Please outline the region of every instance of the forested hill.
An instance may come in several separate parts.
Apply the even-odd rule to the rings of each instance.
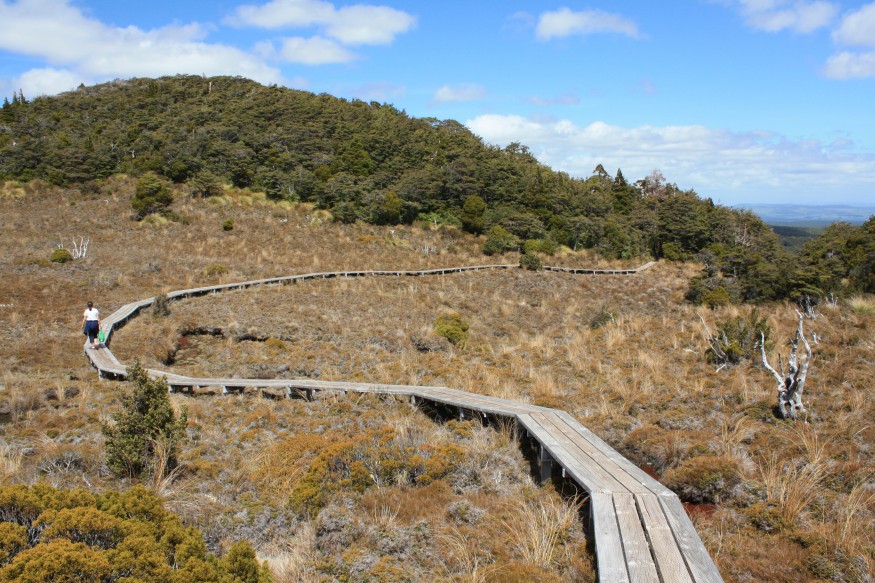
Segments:
[[[489,234],[485,251],[492,254],[518,248],[550,252],[557,244],[575,248],[592,248],[609,257],[651,256],[672,259],[690,258],[702,253],[713,270],[690,299],[697,299],[720,287],[730,300],[763,300],[819,288],[816,276],[788,281],[784,253],[774,233],[752,213],[724,208],[669,183],[656,172],[633,183],[626,180],[620,169],[610,175],[600,164],[588,179],[575,179],[539,164],[524,145],[513,144],[504,149],[486,145],[457,121],[413,118],[389,105],[354,101],[256,83],[235,77],[177,76],[117,81],[29,101],[22,94],[6,100],[0,112],[0,179],[22,181],[41,179],[58,185],[76,185],[122,173],[140,176],[153,172],[174,182],[188,184],[192,192],[208,195],[221,183],[264,191],[271,198],[310,201],[331,211],[337,220],[393,224],[424,220],[454,224],[471,232]]]

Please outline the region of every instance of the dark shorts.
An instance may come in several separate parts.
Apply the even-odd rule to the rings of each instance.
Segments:
[[[94,342],[99,332],[99,321],[95,320],[86,321],[84,330],[88,337],[90,342]]]

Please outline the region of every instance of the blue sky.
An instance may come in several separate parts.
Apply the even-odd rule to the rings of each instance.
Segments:
[[[459,120],[491,144],[524,143],[544,163],[575,176],[588,177],[598,163],[635,181],[659,169],[668,181],[727,205],[750,203],[839,204],[875,207],[875,2],[811,0],[719,0],[584,2],[383,0],[351,2],[337,0],[205,1],[0,0],[0,95],[10,96],[20,88],[28,98],[118,78],[177,74],[234,75],[320,93],[390,103],[414,116]]]

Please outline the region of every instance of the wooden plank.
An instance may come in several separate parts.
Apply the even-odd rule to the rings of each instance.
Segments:
[[[594,463],[602,467],[612,475],[614,479],[622,485],[621,487],[631,492],[650,492],[646,487],[626,473],[621,466],[617,464],[614,453],[619,454],[602,441],[603,447],[597,447],[587,438],[594,434],[580,430],[585,428],[579,424],[569,424],[568,417],[560,415],[557,411],[547,416],[557,432],[564,435],[574,442]]]
[[[639,468],[569,414],[560,410],[556,414],[578,432],[590,443],[601,451],[637,482],[652,492],[661,496],[673,493],[668,488]]]
[[[652,557],[650,547],[637,511],[634,495],[625,493],[614,493],[613,500],[626,563],[631,583],[660,583],[657,569]]]
[[[531,415],[522,414],[517,417],[520,424],[542,445],[546,448],[556,462],[560,464],[578,485],[591,495],[595,493],[610,493],[610,485],[605,483],[601,474],[596,472],[575,456],[568,452],[560,442],[546,429],[539,424]]]
[[[662,583],[694,583],[685,561],[676,542],[671,528],[657,496],[653,494],[635,494],[636,501],[640,517],[645,529]]]
[[[630,583],[621,540],[619,527],[611,494],[607,493],[593,493],[590,498],[591,517],[598,575],[599,583]]]
[[[588,470],[589,474],[596,477],[600,486],[599,490],[609,492],[628,492],[627,488],[614,477],[611,467],[594,459],[574,441],[557,429],[551,418],[543,414],[537,413],[530,416],[549,432],[553,438],[575,457],[578,462]]]
[[[698,583],[722,583],[723,579],[677,496],[671,495],[669,496],[660,496],[659,500],[679,548],[694,579]]]

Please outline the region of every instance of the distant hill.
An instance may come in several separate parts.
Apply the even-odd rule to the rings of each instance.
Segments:
[[[95,190],[94,182],[119,174],[141,176],[154,172],[201,196],[216,192],[225,184],[266,193],[267,198],[314,203],[343,223],[408,224],[416,221],[452,225],[473,233],[491,236],[487,254],[517,249],[554,250],[560,245],[573,249],[592,248],[607,258],[655,257],[690,258],[711,244],[722,254],[741,243],[773,261],[779,249],[776,236],[754,215],[725,208],[665,180],[660,174],[628,182],[619,169],[610,173],[600,164],[587,179],[577,179],[540,164],[526,146],[514,142],[505,148],[490,146],[457,121],[412,117],[390,105],[262,85],[242,78],[183,76],[120,80],[29,101],[19,96],[0,107],[0,181],[42,180],[57,185]]]
[[[846,205],[804,205],[782,204],[743,204],[735,205],[736,208],[751,210],[769,225],[804,227],[825,227],[834,222],[842,221],[857,225],[863,224],[867,219],[875,214],[875,207],[858,207]]]

